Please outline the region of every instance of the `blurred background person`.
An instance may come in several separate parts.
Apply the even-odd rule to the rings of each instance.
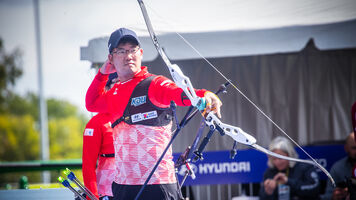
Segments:
[[[331,199],[335,200],[346,199],[350,199],[350,191],[354,199],[356,198],[356,194],[354,194],[356,191],[356,140],[355,136],[356,128],[356,103],[355,101],[351,108],[351,119],[353,128],[353,132],[352,132],[346,137],[344,147],[347,156],[334,163],[330,171],[330,173],[334,179],[337,186],[334,188],[328,179],[325,193],[321,197],[322,199],[327,200]],[[355,181],[352,184],[352,178]]]
[[[114,179],[115,169],[115,159],[113,143],[111,123],[111,115],[106,113],[99,113],[91,118],[87,124],[83,134],[83,143],[82,166],[83,177],[84,181],[84,185],[95,195],[102,200],[113,199],[112,188],[111,190],[112,183]],[[106,90],[109,90],[116,82],[117,75],[117,73],[110,74],[109,79],[105,87]]]
[[[328,179],[326,189],[324,195],[322,195],[322,199],[329,200],[329,199],[338,200],[345,199],[347,198],[349,194],[348,187],[348,181],[352,176],[354,168],[356,164],[356,145],[354,132],[352,132],[346,137],[344,148],[347,154],[347,156],[345,157],[333,164],[332,169],[331,167],[330,173],[334,179],[336,184],[336,187],[334,188],[329,180]]]
[[[319,183],[318,175],[313,165],[302,163],[298,163],[269,156],[268,161],[268,169],[264,172],[263,183],[261,186],[259,195],[261,200],[271,199],[275,200],[276,199],[318,199],[319,191]],[[288,156],[294,158],[298,157],[296,152],[293,146],[289,140],[283,137],[277,137],[270,143],[269,150],[281,155]]]

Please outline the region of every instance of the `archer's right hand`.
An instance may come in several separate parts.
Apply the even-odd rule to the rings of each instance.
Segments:
[[[101,67],[100,70],[100,72],[103,74],[110,74],[116,72],[116,70],[114,66],[114,64],[113,66],[109,60],[108,58]]]

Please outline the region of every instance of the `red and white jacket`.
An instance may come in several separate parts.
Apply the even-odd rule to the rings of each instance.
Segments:
[[[112,194],[111,185],[114,179],[115,165],[115,157],[103,157],[102,155],[114,154],[113,140],[112,136],[111,119],[111,114],[106,114],[100,113],[91,118],[91,119],[87,124],[83,134],[83,142],[82,165],[82,169],[84,184],[92,193],[98,197],[107,196],[113,196]]]
[[[113,129],[113,136],[115,152],[116,171],[115,182],[119,184],[130,185],[142,185],[171,138],[171,129],[172,123],[162,127],[157,126],[135,125],[137,124],[130,125],[122,122]],[[136,74],[133,78],[126,81],[116,83],[107,93],[104,88],[109,75],[104,75],[99,72],[96,76],[89,88],[86,95],[86,106],[89,111],[96,112],[107,112],[112,114],[112,122],[121,117],[136,85],[146,78],[153,75],[148,72],[146,67],[141,67],[141,71]],[[190,106],[191,104],[189,100],[184,94],[183,90],[177,86],[174,82],[163,76],[157,76],[151,82],[148,91],[148,97],[154,105],[161,108],[168,108],[172,100],[179,106]],[[150,181],[149,184],[159,184],[176,183],[174,168],[174,164],[172,160],[172,149],[169,150],[158,167]],[[203,97],[206,90],[195,90],[198,96]]]

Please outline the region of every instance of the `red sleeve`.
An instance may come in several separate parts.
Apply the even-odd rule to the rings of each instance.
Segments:
[[[108,79],[108,75],[103,74],[99,71],[92,82],[87,91],[85,101],[87,110],[91,112],[107,112],[108,108],[108,107],[105,94],[105,86]]]
[[[102,141],[102,132],[101,128],[102,122],[100,122],[100,113],[91,119],[87,124],[83,134],[83,142],[82,165],[82,172],[84,181],[84,185],[95,195],[98,197],[96,174],[95,172],[98,156],[99,156],[100,148]]]
[[[151,101],[156,105],[160,107],[165,107],[169,106],[171,101],[173,100],[178,106],[190,106],[191,104],[190,100],[188,98],[185,94],[183,90],[177,86],[174,82],[167,78],[163,76],[158,76],[154,79],[153,79],[149,88],[148,94]],[[204,93],[208,90],[202,89],[196,89],[195,91],[198,97],[204,97]]]

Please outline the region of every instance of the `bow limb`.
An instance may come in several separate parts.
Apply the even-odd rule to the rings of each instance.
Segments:
[[[286,156],[281,155],[268,150],[257,144],[252,144],[251,147],[257,150],[267,154],[268,155],[278,158],[282,159],[296,162],[300,162],[313,165],[319,168],[329,179],[334,187],[336,186],[335,182],[330,173],[322,166],[317,162],[315,162],[311,160],[306,160],[294,158]]]
[[[138,2],[140,6],[145,22],[149,33],[155,47],[158,52],[167,66],[171,66],[172,65],[170,61],[166,55],[162,48],[161,48],[155,33],[153,28],[149,17],[145,6],[142,0],[138,0]]]

